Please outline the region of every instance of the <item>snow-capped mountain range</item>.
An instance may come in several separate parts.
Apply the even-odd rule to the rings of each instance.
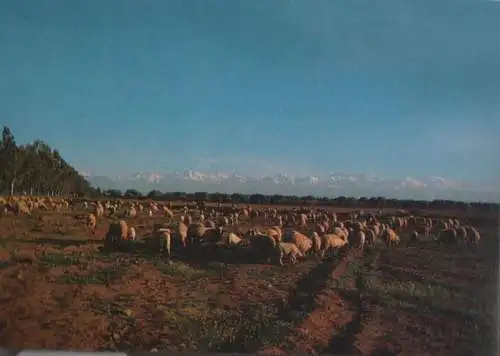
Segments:
[[[471,201],[500,202],[500,185],[484,185],[455,181],[439,177],[405,177],[401,179],[387,179],[371,175],[333,173],[322,176],[294,176],[282,173],[271,176],[252,176],[229,173],[213,173],[188,170],[183,172],[163,173],[146,173],[142,172],[127,176],[118,176],[114,177],[94,175],[89,173],[82,173],[93,185],[102,189],[135,189],[144,193],[154,190],[165,192],[181,191],[186,192],[195,192],[199,191],[212,192],[254,194],[252,193],[307,196],[308,195],[334,197],[339,196],[362,197],[387,197],[403,199],[407,198],[419,200],[443,199]]]

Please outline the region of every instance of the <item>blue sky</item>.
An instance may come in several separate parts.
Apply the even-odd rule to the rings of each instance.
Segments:
[[[124,174],[139,171],[159,172],[185,169],[269,173],[315,174],[331,172],[379,174],[388,177],[431,175],[475,181],[500,179],[500,92],[500,3],[484,1],[368,1],[346,0],[304,1],[106,0],[0,1],[0,122],[9,125],[20,142],[41,138],[60,150],[63,156],[77,168],[97,174]]]

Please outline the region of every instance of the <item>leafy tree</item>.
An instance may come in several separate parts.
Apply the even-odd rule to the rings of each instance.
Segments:
[[[9,128],[4,125],[0,143],[0,192],[12,194],[19,193],[50,195],[96,195],[96,190],[92,188],[89,182],[82,176],[69,164],[64,160],[58,150],[52,148],[46,143],[40,140],[22,145],[17,145],[13,134]]]
[[[138,190],[134,189],[129,189],[125,191],[124,196],[124,197],[133,198],[137,198],[142,196],[142,195]]]
[[[103,194],[104,195],[108,197],[115,198],[119,198],[123,196],[121,191],[117,189],[109,189],[104,191]]]
[[[157,190],[151,190],[147,195],[148,198],[153,199],[157,199],[164,195],[163,194],[161,191]]]

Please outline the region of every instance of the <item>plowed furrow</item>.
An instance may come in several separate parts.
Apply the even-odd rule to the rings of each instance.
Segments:
[[[287,346],[299,351],[326,351],[330,346],[332,339],[340,335],[355,324],[359,313],[359,307],[360,303],[359,294],[356,288],[344,290],[339,288],[335,288],[333,280],[339,281],[348,271],[349,266],[362,258],[362,251],[358,249],[349,249],[338,261],[337,263],[325,262],[325,265],[331,263],[329,273],[325,273],[322,287],[309,296],[311,303],[309,303],[315,307],[302,310],[303,316],[301,320],[297,320],[296,327],[292,334],[286,338],[286,342]]]

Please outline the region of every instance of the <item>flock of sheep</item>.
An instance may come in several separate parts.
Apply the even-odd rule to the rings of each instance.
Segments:
[[[174,212],[171,203],[164,204],[153,200],[147,202],[124,200],[95,201],[57,198],[21,196],[21,197],[0,198],[0,207],[3,214],[31,215],[34,210],[51,211],[87,209],[86,224],[91,233],[95,235],[97,223],[104,215],[115,220],[110,225],[104,241],[106,247],[118,248],[125,243],[138,241],[133,223],[138,216],[148,217],[162,216],[165,222],[161,224],[155,224],[150,241],[151,247],[159,253],[171,256],[174,249],[186,254],[195,254],[208,248],[223,249],[249,254],[265,263],[276,263],[283,265],[285,258],[293,265],[300,259],[311,254],[323,258],[333,255],[346,246],[362,249],[367,245],[372,246],[381,242],[390,249],[400,245],[401,240],[400,236],[409,236],[408,244],[419,241],[420,236],[432,237],[440,243],[453,243],[469,247],[476,247],[480,240],[480,235],[474,227],[461,224],[458,219],[438,219],[399,214],[390,216],[380,213],[365,213],[361,211],[354,211],[344,214],[337,214],[326,209],[317,208],[313,209],[256,208],[234,205],[230,207],[217,206],[208,208],[201,204],[191,203]]]
[[[400,236],[404,234],[409,236],[409,243],[418,242],[420,236],[432,237],[439,242],[459,244],[465,246],[477,246],[481,236],[473,226],[461,226],[459,219],[432,219],[427,217],[403,216],[389,216],[359,211],[353,211],[342,216],[325,209],[290,209],[239,207],[235,205],[228,207],[207,208],[193,204],[182,208],[179,214],[175,214],[170,205],[152,201],[146,204],[138,202],[115,200],[102,203],[98,201],[93,203],[84,202],[83,207],[94,211],[87,216],[87,224],[90,231],[95,233],[96,221],[106,213],[121,219],[110,224],[105,243],[109,246],[117,246],[127,240],[136,241],[135,228],[129,224],[139,213],[149,217],[161,213],[165,218],[165,224],[155,224],[152,234],[152,245],[157,251],[171,257],[173,246],[177,246],[179,250],[187,254],[204,251],[208,248],[231,249],[238,252],[252,254],[262,262],[267,263],[276,262],[282,266],[286,257],[292,265],[301,258],[311,254],[323,258],[334,254],[346,246],[363,249],[365,245],[372,246],[380,242],[391,248],[400,245]]]

